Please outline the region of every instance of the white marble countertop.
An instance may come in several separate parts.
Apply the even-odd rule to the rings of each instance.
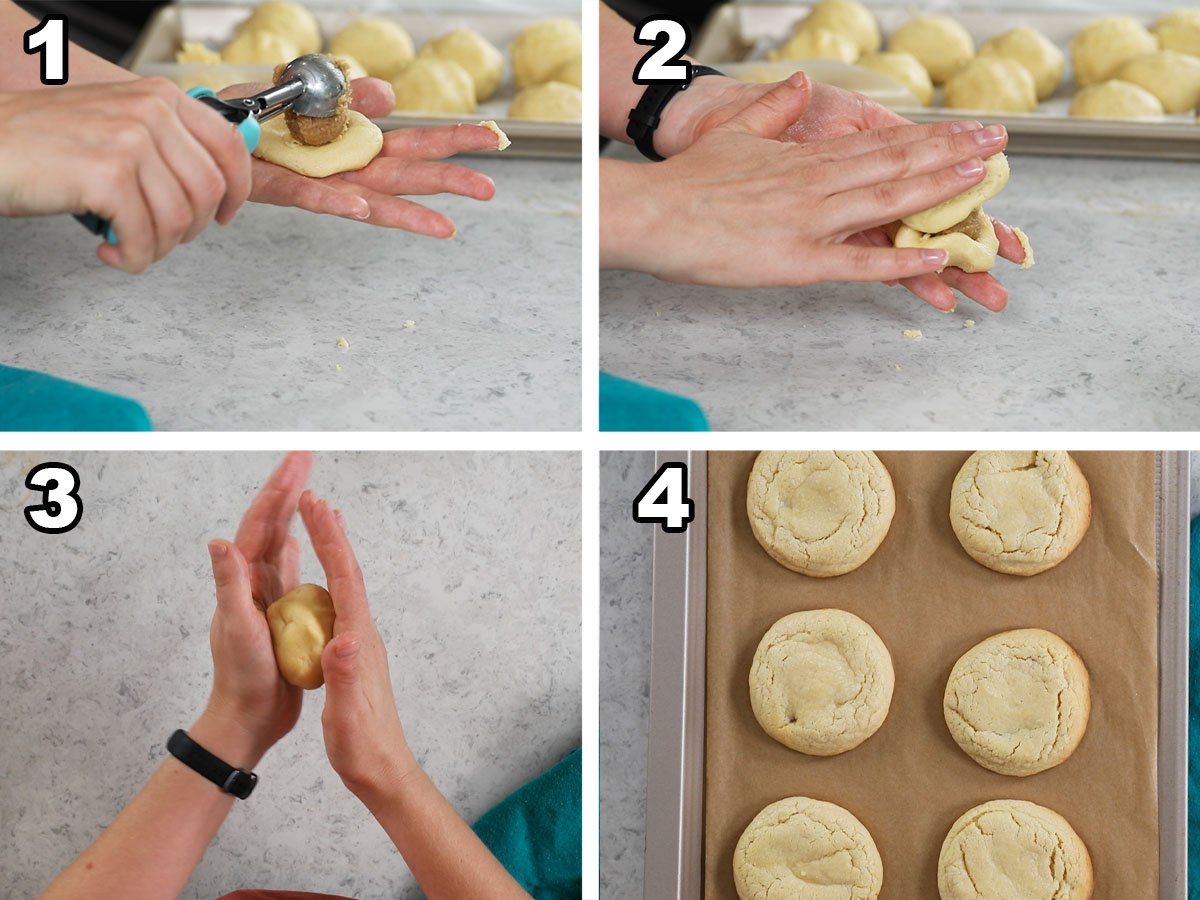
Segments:
[[[489,203],[449,197],[428,199],[429,205],[450,215],[459,227],[457,238],[447,242],[294,210],[249,204],[230,227],[212,227],[193,244],[182,246],[144,275],[133,277],[107,268],[94,259],[95,239],[69,217],[0,221],[0,332],[6,336],[0,363],[43,372],[138,399],[159,430],[571,430],[580,428],[581,226],[580,166],[577,162],[473,157],[465,162],[496,180],[497,196]]]
[[[1200,168],[1196,163],[1012,156],[1012,179],[988,211],[1029,232],[1038,263],[1029,271],[1001,262],[998,272],[1011,293],[1008,310],[996,315],[962,298],[955,314],[942,314],[901,290],[870,284],[828,284],[785,290],[730,290],[666,284],[639,273],[605,272],[600,277],[600,363],[603,370],[694,398],[705,410],[713,430],[1190,430],[1200,428],[1200,363],[1197,354],[1196,293]],[[903,336],[910,329],[921,330],[920,340]]]
[[[99,834],[163,759],[165,738],[199,714],[211,685],[208,631],[214,603],[206,540],[232,536],[248,500],[277,460],[277,454],[170,454],[0,453],[0,511],[7,522],[0,557],[6,587],[0,637],[0,889],[6,898],[30,898]],[[372,610],[388,648],[394,691],[409,743],[437,785],[469,822],[579,745],[581,735],[579,455],[571,453],[319,454],[311,485],[341,508],[367,581]],[[307,693],[299,726],[266,755],[254,797],[234,808],[181,897],[208,900],[240,887],[291,888],[360,897],[415,898],[419,895],[401,858],[370,814],[342,785],[325,756],[320,725],[323,690]],[[64,536],[42,535],[23,525],[24,472],[48,457],[73,464],[83,481],[84,517],[79,527]],[[306,542],[300,577],[325,581]]]

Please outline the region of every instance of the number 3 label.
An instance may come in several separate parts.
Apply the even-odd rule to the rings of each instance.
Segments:
[[[668,462],[663,464],[633,501],[633,520],[639,523],[660,524],[665,533],[683,533],[695,517],[695,503],[687,495],[688,473],[686,464],[678,462]]]
[[[24,514],[29,525],[39,532],[50,534],[61,534],[69,531],[77,525],[82,515],[82,502],[77,493],[79,486],[79,477],[75,470],[65,463],[49,462],[34,467],[26,477],[25,487],[42,493],[42,503],[25,507]]]
[[[681,58],[690,45],[691,35],[685,22],[674,18],[658,16],[644,19],[637,27],[634,38],[637,43],[653,45],[654,49],[645,55],[634,69],[633,82],[640,85],[659,84],[689,84],[692,77],[691,64]]]

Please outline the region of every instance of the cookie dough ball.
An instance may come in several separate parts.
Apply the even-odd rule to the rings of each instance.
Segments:
[[[348,81],[369,76],[368,72],[356,58],[347,54],[343,53],[332,57],[342,67]]]
[[[1162,49],[1171,50],[1200,57],[1200,8],[1185,8],[1170,12],[1163,16],[1155,23],[1153,31]]]
[[[1167,115],[1195,111],[1200,101],[1200,58],[1170,50],[1163,50],[1130,60],[1117,69],[1115,75],[1116,79],[1138,85],[1156,96]]]
[[[894,686],[894,673],[889,652],[874,630],[860,618],[843,610],[825,609],[793,613],[778,620],[763,636],[756,651],[749,676],[750,698],[755,717],[769,736],[795,751],[816,756],[832,756],[852,750],[876,732],[888,714]]]
[[[999,193],[1008,182],[1010,171],[1006,156],[1002,153],[997,153],[984,160],[986,171],[982,181],[956,196],[928,210],[905,217],[901,220],[903,224],[926,234],[936,234],[947,230],[968,218],[974,210],[981,208],[984,203]]]
[[[357,60],[371,76],[391,80],[413,61],[414,53],[413,42],[407,32],[398,24],[388,19],[377,17],[362,17],[350,23],[335,35],[329,43],[329,55],[337,56],[348,54]]]
[[[414,61],[392,80],[397,110],[432,113],[466,114],[475,111],[475,85],[469,73],[458,63],[447,60],[428,58]]]
[[[893,243],[897,248],[931,248],[947,250],[946,267],[956,267],[965,272],[987,272],[994,266],[999,247],[999,243],[991,218],[978,207],[963,221],[942,232],[935,234],[926,234],[903,224],[898,227]]]
[[[977,57],[955,72],[945,83],[944,104],[947,108],[1002,112],[1028,113],[1036,109],[1037,99],[1034,78],[1025,67],[1012,59],[997,57]]]
[[[1093,894],[1093,870],[1087,848],[1068,822],[1055,811],[1029,802],[1013,800],[994,800],[975,807],[961,816],[950,829],[942,846],[938,866],[938,884],[941,900],[1013,900],[1018,897],[1063,900],[1089,900]]]
[[[583,85],[582,64],[582,56],[578,56],[563,63],[552,72],[550,80],[570,85],[582,89]]]
[[[857,61],[857,65],[892,78],[910,91],[922,106],[929,106],[933,98],[933,86],[928,73],[915,57],[905,52],[879,52],[862,55]]]
[[[1120,119],[1160,117],[1164,114],[1163,106],[1156,96],[1136,85],[1115,79],[1086,87],[1075,94],[1069,108],[1069,115],[1073,117],[1108,119]]]
[[[855,900],[876,900],[882,888],[883,868],[881,857],[869,832],[858,819],[845,809],[834,804],[805,797],[791,797],[769,804],[750,822],[737,843],[733,858],[733,875],[739,900],[822,900],[833,897]]]
[[[1061,50],[1040,32],[1032,28],[1021,26],[989,39],[979,48],[978,55],[982,57],[999,57],[1013,60],[1021,64],[1034,78],[1037,100],[1044,100],[1052,95],[1062,81],[1065,59]]]
[[[1062,451],[977,451],[965,462],[953,482],[950,504],[950,520],[957,538],[968,554],[982,565],[999,572],[1017,575],[1034,575],[1059,565],[1078,545],[1086,533],[1091,519],[1091,500],[1088,482],[1071,456]]]
[[[1075,80],[1082,88],[1108,79],[1127,60],[1158,50],[1157,39],[1136,20],[1130,16],[1115,15],[1101,18],[1087,24],[1072,40],[1070,50]]]
[[[940,15],[927,15],[912,19],[894,33],[889,42],[888,49],[894,52],[907,52],[916,58],[926,70],[934,84],[942,84],[952,74],[973,58],[975,54],[973,41],[966,29],[953,19]]]
[[[428,41],[421,49],[416,58],[431,58],[454,61],[467,70],[474,82],[477,102],[486,101],[495,93],[501,82],[504,68],[504,58],[500,51],[477,32],[467,29],[457,29]]]
[[[342,137],[349,125],[347,113],[352,94],[349,83],[350,79],[347,65],[336,57],[326,57],[337,67],[348,88],[338,97],[334,114],[327,117],[308,116],[296,113],[292,108],[284,111],[284,120],[291,135],[300,142],[312,146],[318,146],[330,143]],[[275,85],[279,84],[287,67],[287,64],[278,64],[275,69],[272,80]]]
[[[895,491],[889,474],[875,453],[859,451],[823,452],[794,452],[765,451],[759,454],[750,473],[747,492],[747,511],[754,536],[772,558],[790,570],[816,577],[829,577],[849,573],[867,561],[886,537],[895,511]]]
[[[294,138],[282,116],[263,123],[262,136],[254,156],[309,177],[321,178],[347,171],[355,171],[365,167],[382,151],[383,135],[378,126],[356,111],[350,110],[346,112],[347,126],[343,134],[333,142],[317,146],[308,145]]]
[[[792,60],[833,59],[848,63],[854,63],[859,55],[859,48],[853,40],[843,35],[821,28],[808,28],[796,32],[781,48],[767,52],[770,60]]]
[[[313,584],[302,584],[271,604],[266,613],[277,664],[280,673],[288,683],[309,690],[319,687],[324,683],[321,655],[327,643],[332,639],[335,613],[331,596],[324,588]]]
[[[963,751],[983,767],[1003,775],[1029,776],[1059,765],[1073,754],[1085,734],[1090,714],[1090,689],[1087,668],[1071,646],[1059,636],[1039,628],[1003,632],[984,640],[965,653],[953,667],[944,693],[944,717],[951,735]]]
[[[522,30],[511,46],[511,57],[514,80],[518,89],[549,81],[555,70],[565,63],[582,54],[582,35],[578,24],[567,18],[556,18],[533,23]]]
[[[222,60],[227,63],[257,65],[274,65],[288,62],[300,55],[298,48],[285,37],[266,31],[249,30],[240,32],[223,50],[221,56]]]
[[[310,11],[301,4],[284,0],[268,0],[256,6],[250,16],[239,25],[238,32],[253,31],[268,32],[282,37],[297,48],[297,55],[320,52],[322,40],[318,23]]]
[[[510,105],[508,112],[510,118],[559,121],[577,121],[582,119],[582,91],[574,86],[558,82],[548,82],[525,88],[516,95]]]
[[[842,35],[853,40],[862,54],[878,51],[882,43],[879,27],[874,15],[866,6],[856,0],[821,0],[798,26],[797,31],[812,28],[822,28]]]
[[[179,64],[197,63],[216,64],[222,61],[221,54],[216,51],[210,49],[200,42],[184,42],[175,55],[175,62]]]

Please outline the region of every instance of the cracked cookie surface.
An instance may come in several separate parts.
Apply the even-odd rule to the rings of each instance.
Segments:
[[[845,809],[834,804],[805,797],[791,797],[769,804],[748,824],[734,850],[733,871],[736,889],[740,900],[873,900],[881,890],[883,878],[882,860],[870,834],[858,819]]]
[[[1039,629],[1023,629],[999,633],[970,648],[956,663],[947,682],[943,706],[946,725],[957,744],[981,766],[1002,775],[1025,776],[1047,770],[1065,761],[1076,750],[1087,728],[1090,711],[1089,675],[1081,658],[1067,642],[1051,632]]]
[[[754,656],[748,682],[753,713],[766,733],[789,748],[809,755],[830,756],[852,750],[876,732],[887,716],[894,688],[894,672],[889,651],[871,626],[857,616],[843,610],[825,609],[792,613],[775,622],[762,637]]]
[[[1090,524],[1092,504],[1088,482],[1073,459],[1063,451],[978,451],[966,461],[955,478],[951,492],[950,519],[957,538],[968,554],[979,563],[1000,573],[1032,576],[1060,564],[1080,544]]]
[[[1093,872],[1087,848],[1068,822],[1055,811],[1029,802],[1013,800],[994,800],[975,807],[959,818],[950,829],[942,846],[938,867],[939,894],[943,900],[1087,900],[1093,893]]]
[[[748,482],[747,511],[754,536],[772,558],[793,571],[816,577],[829,577],[844,574],[858,568],[874,553],[888,532],[895,510],[895,492],[889,473],[873,452],[841,452],[764,451],[757,456]]]

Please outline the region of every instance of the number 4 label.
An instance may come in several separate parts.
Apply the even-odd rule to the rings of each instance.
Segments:
[[[684,533],[695,517],[695,503],[687,494],[688,472],[686,464],[679,462],[667,462],[662,465],[633,501],[633,518],[635,522],[647,524],[659,524],[666,533]]]

